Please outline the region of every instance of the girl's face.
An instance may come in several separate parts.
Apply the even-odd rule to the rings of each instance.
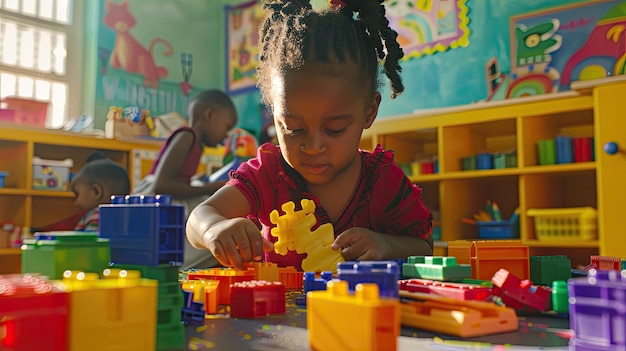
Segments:
[[[272,105],[278,141],[284,158],[310,184],[325,184],[352,167],[359,167],[360,163],[354,163],[363,129],[369,128],[375,119],[380,101],[380,94],[376,93],[374,97],[370,98],[366,87],[358,83],[358,69],[350,66],[333,66],[332,70],[342,75],[333,75],[328,65],[309,64],[297,71],[288,72],[285,76],[276,75],[272,83]]]
[[[74,205],[83,210],[89,210],[94,208],[98,206],[102,200],[103,194],[103,190],[101,185],[97,184],[90,184],[80,179],[78,179],[73,182],[72,186],[72,190],[75,195],[75,200]]]
[[[203,144],[210,147],[214,147],[226,139],[230,130],[234,128],[237,123],[237,114],[235,110],[231,108],[220,108],[210,107],[205,112],[204,120],[201,127],[202,139]]]

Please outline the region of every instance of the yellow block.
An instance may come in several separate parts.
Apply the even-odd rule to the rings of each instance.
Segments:
[[[81,351],[85,350],[96,351],[154,351],[156,347],[157,293],[157,280],[139,279],[135,273],[128,274],[118,271],[108,272],[108,279],[97,279],[97,274],[68,271],[64,278],[59,286],[70,292],[69,351]],[[111,277],[111,273],[118,276],[118,278]]]
[[[357,351],[374,351],[397,350],[397,338],[400,333],[400,304],[398,299],[379,297],[378,285],[371,283],[357,284],[354,295],[348,294],[348,285],[346,281],[339,281],[335,282],[329,282],[325,291],[312,291],[307,294],[307,326],[309,333],[309,342],[312,349],[320,351],[330,350]]]

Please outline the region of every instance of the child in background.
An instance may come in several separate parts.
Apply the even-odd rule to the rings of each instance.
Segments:
[[[146,195],[157,194],[169,194],[176,200],[183,200],[211,195],[225,183],[223,182],[208,183],[203,187],[195,187],[191,185],[191,179],[196,173],[205,146],[214,147],[225,139],[228,132],[237,124],[237,115],[235,107],[230,98],[224,92],[217,90],[206,90],[201,92],[189,102],[189,120],[188,125],[177,129],[170,135],[162,147],[157,158],[153,164],[150,175],[141,181],[133,191],[133,193]]]
[[[255,157],[232,172],[226,185],[192,211],[187,224],[187,235],[193,246],[210,250],[222,265],[240,267],[244,262],[264,260],[283,266],[292,265],[299,268],[305,256],[290,250],[284,257],[274,253],[271,249],[276,239],[270,235],[270,212],[293,200],[299,210],[301,198],[312,199],[316,205],[317,225],[332,222],[336,237],[331,249],[340,251],[346,260],[374,260],[404,258],[410,255],[432,255],[432,215],[421,198],[422,190],[413,184],[393,161],[393,153],[378,146],[371,152],[359,150],[359,144],[363,130],[370,127],[376,118],[381,98],[378,91],[379,59],[383,61],[384,71],[391,83],[391,98],[403,92],[399,61],[404,55],[396,39],[397,33],[389,27],[382,0],[333,0],[329,9],[315,12],[307,0],[266,0],[263,5],[267,14],[260,30],[260,62],[257,73],[259,87],[264,101],[272,109],[279,145],[263,144]],[[251,220],[258,220],[262,227],[262,238],[257,225]]]
[[[129,193],[130,189],[130,185],[128,173],[123,167],[98,153],[91,155],[83,168],[77,173],[72,182],[71,189],[76,196],[75,205],[82,210],[87,211],[79,221],[74,230],[79,231],[99,231],[99,205],[109,203],[112,195],[124,195]]]

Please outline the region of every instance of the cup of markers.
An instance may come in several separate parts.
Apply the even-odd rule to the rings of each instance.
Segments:
[[[498,205],[495,201],[487,201],[485,208],[473,215],[473,218],[464,218],[461,220],[465,223],[476,225],[478,229],[478,237],[481,239],[506,239],[519,238],[519,209],[515,210],[508,220],[504,220],[502,213]]]

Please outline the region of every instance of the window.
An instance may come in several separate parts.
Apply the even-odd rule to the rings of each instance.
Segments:
[[[0,100],[11,96],[49,102],[46,127],[60,127],[71,115],[79,113],[81,100],[79,93],[80,77],[81,31],[76,22],[77,4],[81,1],[65,0],[0,0]],[[70,91],[73,95],[70,102]]]

